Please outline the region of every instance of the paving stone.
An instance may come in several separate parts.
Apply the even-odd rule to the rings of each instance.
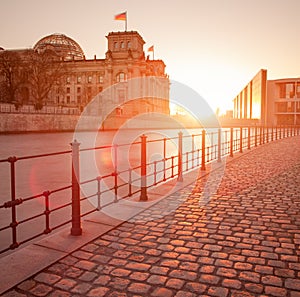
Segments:
[[[211,296],[225,297],[228,296],[229,290],[227,288],[221,287],[210,287],[208,291],[208,294]]]
[[[294,278],[296,274],[294,270],[290,269],[283,269],[277,268],[276,270],[275,268],[274,274],[281,277],[292,278]]]
[[[148,278],[150,274],[148,273],[138,272],[134,272],[130,274],[129,278],[133,280],[140,281],[144,281]]]
[[[160,275],[152,275],[147,279],[147,283],[154,285],[164,286],[165,283],[167,279],[167,277]]]
[[[27,291],[34,287],[36,284],[36,282],[32,279],[28,280],[27,280],[18,285],[17,284],[17,288],[18,288],[24,291]]]
[[[75,268],[76,266],[77,268],[86,270],[90,271],[94,269],[94,268],[98,265],[90,261],[82,260],[78,262],[75,264]]]
[[[255,272],[249,271],[241,271],[239,275],[239,279],[242,280],[249,282],[258,283],[260,282],[260,274]]]
[[[56,291],[52,291],[49,295],[49,297],[69,297],[74,296],[74,294],[70,292],[59,290],[54,290]]]
[[[75,278],[79,278],[85,271],[76,267],[72,266],[70,268],[65,271],[64,276],[64,277]]]
[[[52,287],[48,286],[44,284],[39,284],[37,285],[33,288],[29,292],[35,296],[37,296],[42,297],[40,296],[45,296],[51,292],[53,290]]]
[[[234,279],[223,279],[222,284],[225,287],[236,289],[240,289],[242,286],[242,282],[238,280]]]
[[[90,290],[92,286],[90,284],[86,283],[81,283],[77,285],[73,288],[71,290],[72,293],[84,295]]]
[[[300,292],[300,279],[289,278],[285,280],[285,287],[289,289],[299,290]]]
[[[263,284],[266,284],[274,286],[282,286],[283,282],[282,279],[276,276],[269,275],[267,276],[263,276],[261,280]]]
[[[60,281],[54,284],[54,286],[60,289],[65,290],[67,291],[72,289],[77,283],[75,280],[69,279],[61,279]]]
[[[34,279],[39,282],[45,283],[46,284],[50,284],[50,285],[55,283],[61,279],[61,276],[60,276],[53,274],[47,273],[41,272],[43,273],[38,274]]]
[[[98,278],[93,281],[93,284],[97,285],[101,285],[106,286],[104,285],[108,284],[111,279],[111,277],[107,275],[100,275]]]
[[[196,297],[198,296],[194,293],[193,293],[186,291],[178,291],[175,296],[176,297]]]
[[[134,293],[143,294],[147,294],[149,291],[151,287],[151,286],[146,284],[140,283],[133,283],[128,287],[128,291]]]
[[[246,290],[254,293],[261,294],[263,292],[264,288],[265,287],[261,284],[251,283],[245,283],[245,286]]]
[[[228,278],[235,277],[237,275],[237,271],[234,269],[222,267],[218,269],[216,273],[219,276],[227,277]]]
[[[169,270],[169,268],[167,267],[156,266],[152,266],[150,270],[151,273],[162,275],[167,275],[167,274]]]
[[[87,295],[89,297],[104,297],[105,295],[109,290],[108,288],[104,287],[97,287],[99,288],[95,288],[89,291]]]
[[[215,266],[211,265],[203,265],[199,270],[200,273],[207,273],[212,274],[216,268]]]
[[[113,277],[109,284],[110,287],[114,288],[114,290],[118,290],[124,292],[130,283],[130,280],[123,278],[118,277],[114,277],[114,279]]]
[[[156,288],[151,294],[151,296],[158,297],[171,297],[173,296],[173,292],[170,290],[166,288],[162,288],[162,287],[160,288]]]
[[[283,297],[287,296],[287,290],[283,288],[276,287],[270,286],[266,286],[265,288],[265,292],[268,296],[272,296]]]
[[[148,264],[133,262],[128,263],[125,267],[127,269],[142,271],[148,271],[151,267],[152,266]]]
[[[189,281],[193,281],[197,278],[197,274],[194,272],[187,271],[183,270],[174,270],[169,273],[169,277],[183,279]]]
[[[204,293],[207,288],[207,285],[201,284],[197,282],[188,282],[187,284],[186,282],[185,289],[187,290],[194,293],[200,294]]]
[[[199,281],[205,283],[209,284],[214,285],[218,283],[220,279],[220,277],[214,275],[206,274],[202,274],[200,277]]]

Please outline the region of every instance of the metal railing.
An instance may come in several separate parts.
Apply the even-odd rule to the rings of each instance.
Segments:
[[[14,156],[0,160],[0,165],[4,163],[9,164],[10,200],[0,205],[0,212],[9,212],[10,219],[4,226],[0,226],[0,236],[4,239],[4,232],[10,239],[5,248],[0,249],[0,254],[16,248],[23,244],[71,223],[71,234],[77,236],[82,234],[81,218],[121,200],[126,199],[135,195],[142,201],[147,201],[149,189],[175,178],[179,181],[183,181],[184,174],[196,168],[206,169],[206,165],[213,161],[221,161],[223,156],[229,156],[233,157],[234,153],[243,151],[269,142],[296,135],[300,135],[300,127],[256,127],[202,130],[199,134],[185,135],[180,131],[176,137],[153,139],[147,140],[147,135],[142,135],[139,141],[131,143],[96,147],[92,148],[80,149],[80,144],[74,139],[70,150],[52,153],[19,157]],[[16,165],[26,160],[50,158],[51,157],[57,158],[59,155],[70,158],[70,165],[71,171],[70,182],[63,186],[52,190],[45,189],[44,191],[28,197],[17,197]],[[84,154],[95,154],[97,164],[103,162],[106,151],[112,152],[110,163],[104,166],[104,170],[101,174],[85,177],[82,181],[81,176],[80,160],[85,158]],[[30,235],[24,235],[22,226],[28,223],[38,225],[41,230]],[[24,206],[28,204],[30,209],[36,207],[35,201],[39,201],[37,213],[25,215]],[[123,164],[124,152],[129,154],[130,164]],[[147,155],[150,151],[159,156],[151,162]],[[82,191],[87,187],[89,191]],[[59,194],[60,198],[55,197]]]
[[[33,104],[30,105],[28,104],[20,106],[17,108],[14,104],[4,103],[0,103],[0,113],[13,114],[50,114],[50,115],[54,114],[69,115],[80,115],[81,111],[79,107],[77,106],[61,106],[55,105],[51,106],[46,105],[41,108],[43,109],[37,110],[36,110]]]

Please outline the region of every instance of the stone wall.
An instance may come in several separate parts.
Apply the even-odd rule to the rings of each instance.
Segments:
[[[50,114],[16,114],[0,113],[0,133],[7,133],[30,132],[51,132],[70,131],[74,131],[80,115],[72,115]]]

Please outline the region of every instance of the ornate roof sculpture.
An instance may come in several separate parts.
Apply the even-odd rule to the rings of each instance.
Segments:
[[[54,51],[65,60],[84,60],[85,56],[83,51],[77,42],[72,39],[66,35],[62,34],[55,33],[42,38],[35,45],[33,49],[39,52],[46,50],[52,50]]]

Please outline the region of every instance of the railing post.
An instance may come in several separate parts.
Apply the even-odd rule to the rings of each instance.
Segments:
[[[279,127],[279,139],[281,139],[282,135],[282,130],[281,132],[282,127],[280,125]]]
[[[221,162],[221,128],[219,128],[218,131],[218,162]]]
[[[192,168],[194,168],[194,155],[195,149],[194,151],[195,145],[194,134],[192,134]]]
[[[80,197],[80,185],[79,164],[79,149],[80,143],[78,143],[76,139],[71,143],[72,151],[72,220],[71,235],[78,236],[82,234],[81,221]]]
[[[269,140],[269,128],[267,125],[266,130],[266,141],[268,144]]]
[[[118,168],[117,163],[118,165],[118,146],[116,144],[113,146],[114,154],[114,174],[113,172],[114,180],[114,203],[118,202]]]
[[[142,135],[141,138],[141,190],[140,201],[146,201],[148,200],[147,191],[147,144],[146,139],[147,141],[147,137],[146,135]]]
[[[12,207],[11,218],[12,220],[10,226],[12,229],[12,244],[10,245],[10,249],[14,249],[18,247],[19,245],[19,243],[17,241],[17,229],[18,223],[16,217],[16,203],[15,205],[16,197],[15,177],[15,164],[17,160],[16,156],[8,158],[8,162],[10,163],[10,169],[11,177],[10,181],[11,187],[11,197]]]
[[[257,127],[255,124],[255,147],[257,147]]]
[[[296,126],[294,124],[293,129],[293,136],[297,135],[296,134]]]
[[[243,151],[243,129],[244,128],[240,127],[240,153],[244,152]]]
[[[230,131],[230,157],[233,157],[233,129],[231,126]]]
[[[165,137],[163,140],[163,157],[164,155],[163,160],[164,160],[163,163],[163,181],[166,181],[166,143],[167,139]]]
[[[176,179],[180,182],[184,181],[183,180],[182,171],[182,137],[183,133],[180,131],[178,134],[178,179]],[[187,163],[188,165],[188,161],[187,159]]]
[[[50,193],[49,191],[45,191],[44,190],[43,195],[45,198],[45,209],[44,213],[46,217],[46,224],[45,228],[44,233],[47,234],[51,232],[50,223],[50,217],[49,217],[51,212],[49,208],[49,197]]]
[[[263,144],[262,143],[262,126],[260,126],[259,139],[259,145]]]
[[[274,134],[273,128],[273,124],[271,127],[271,143],[274,139],[274,137],[273,132]]]
[[[251,130],[249,125],[248,127],[248,147],[249,151],[251,147]]]
[[[202,131],[202,151],[201,166],[201,170],[205,171],[206,170],[205,161],[205,155],[206,151],[204,150],[206,150],[205,145],[206,147],[205,143],[206,137],[206,132],[204,128]]]

